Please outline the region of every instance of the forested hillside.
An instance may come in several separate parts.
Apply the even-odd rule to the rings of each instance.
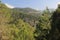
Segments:
[[[1,3],[0,4],[0,40],[34,40],[33,33],[35,29],[35,28],[29,25],[29,23],[25,22],[21,19],[20,14],[19,16],[20,13],[15,12],[14,14],[14,10],[12,13],[12,9],[7,8],[7,6]]]
[[[51,17],[54,11],[54,10],[51,11],[48,7],[44,10],[42,11],[38,10],[40,11],[30,8],[15,8],[11,9],[6,6],[5,4],[0,2],[0,40],[51,40],[47,38],[51,37],[50,36],[51,24]]]
[[[39,19],[40,13],[40,11],[35,10],[31,8],[16,8],[12,9],[12,15],[15,19],[17,16],[18,20],[20,18],[24,20],[26,22],[28,22],[31,26],[35,26],[33,25],[37,23],[34,22],[39,21],[36,19]],[[31,22],[32,22],[32,23],[31,24]]]

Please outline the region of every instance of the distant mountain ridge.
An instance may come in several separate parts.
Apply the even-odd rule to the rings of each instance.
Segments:
[[[34,10],[36,9],[28,8],[13,8],[13,10],[12,8],[13,12],[17,13],[12,15],[16,15],[18,16],[19,14],[20,18],[22,19],[26,22],[30,24],[31,26],[35,25],[34,21],[39,21],[36,19],[39,19],[40,13],[41,15],[40,11]],[[17,14],[18,14],[18,15],[17,15]]]
[[[41,14],[41,12],[44,12],[42,11],[36,10],[28,7],[26,8],[12,8],[12,9],[7,7],[7,6],[3,4],[3,8],[2,6],[3,10],[4,8],[8,9],[6,8],[11,9],[10,12],[13,17],[17,19],[21,19],[30,24],[33,26],[35,23],[35,22],[39,20],[39,18]],[[50,11],[50,10],[49,9],[49,11]],[[37,19],[38,19],[38,20],[37,20]]]
[[[21,12],[30,13],[40,13],[40,11],[30,8],[26,7],[28,8],[13,8],[13,10],[16,10]]]

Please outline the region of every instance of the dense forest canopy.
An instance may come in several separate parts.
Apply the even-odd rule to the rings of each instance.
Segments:
[[[53,16],[53,14],[54,10],[51,10],[47,7],[45,10],[41,11],[36,10],[31,8],[15,8],[11,9],[7,7],[3,2],[2,4],[0,0],[0,40],[52,40],[53,37],[51,37],[52,33],[49,32],[52,31],[52,27],[51,26],[52,20],[51,16]],[[60,36],[56,35],[55,34],[59,34],[59,33],[57,30],[56,32],[57,33],[53,34],[55,39],[56,38]],[[57,12],[60,12],[60,10],[59,8]],[[59,19],[58,18],[58,20],[59,20]],[[53,24],[54,24],[54,23],[53,22]],[[54,30],[54,32],[55,32],[55,31]],[[56,36],[57,37],[55,37],[55,36]]]

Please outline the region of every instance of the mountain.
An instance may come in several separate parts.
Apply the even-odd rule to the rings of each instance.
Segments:
[[[40,16],[41,12],[37,10],[27,7],[28,8],[13,8],[12,10],[23,13],[29,15],[35,16],[36,17]]]
[[[40,13],[40,11],[27,7],[25,8],[16,8],[12,9],[15,10],[26,13]]]
[[[0,40],[24,40],[25,39],[25,40],[34,40],[33,31],[34,31],[34,28],[26,22],[23,21],[22,19],[19,17],[19,20],[17,16],[21,16],[21,15],[17,15],[20,14],[16,11],[16,16],[14,16],[15,15],[15,11],[14,11],[6,6],[5,4],[0,4]],[[11,14],[14,14],[14,15]],[[22,35],[20,36],[20,35]],[[14,13],[13,12],[14,12]],[[23,13],[22,13],[23,14]]]
[[[11,17],[13,17],[15,21],[19,19],[22,19],[24,21],[30,24],[31,25],[33,26],[35,23],[34,22],[37,21],[38,18],[39,18],[40,15],[40,11],[37,11],[37,10],[31,8],[12,8],[10,7],[10,8],[6,4],[1,4],[2,6],[1,6],[1,11],[4,11],[4,12],[1,13],[4,13],[4,14],[1,15],[5,15],[5,13],[6,13],[6,15],[9,15],[10,13]],[[7,10],[8,10],[8,11]],[[6,12],[5,11],[6,11]],[[4,12],[5,12],[5,13]],[[8,13],[8,14],[7,14]]]
[[[36,19],[39,19],[41,12],[31,8],[13,8],[12,11],[13,11],[12,15],[14,18],[18,18],[19,19],[20,18],[24,20],[24,21],[28,23],[32,26],[34,26],[36,21],[39,21]]]

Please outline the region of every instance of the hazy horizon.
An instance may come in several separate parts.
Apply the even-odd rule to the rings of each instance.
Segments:
[[[11,1],[7,0],[1,0],[2,2],[10,6],[14,7],[23,8],[28,7],[38,10],[42,10],[46,8],[47,5],[48,8],[55,9],[56,9],[57,5],[57,4],[60,0],[9,0]]]

